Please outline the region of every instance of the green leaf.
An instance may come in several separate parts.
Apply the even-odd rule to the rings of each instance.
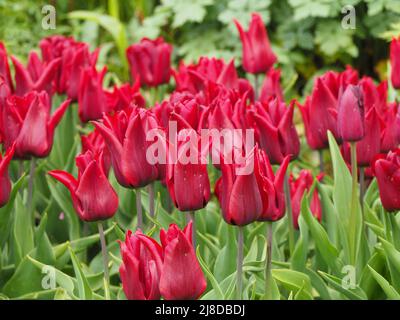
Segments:
[[[272,269],[272,275],[275,280],[282,284],[287,290],[292,291],[299,294],[298,299],[305,300],[311,300],[313,299],[311,291],[312,287],[311,288],[311,283],[309,278],[306,274],[296,271],[285,269]]]
[[[390,284],[387,280],[372,268],[373,267],[368,266],[368,267],[371,272],[373,276],[377,282],[381,287],[389,299],[396,300],[400,300],[400,295]]]
[[[218,300],[222,300],[224,299],[224,295],[220,287],[218,282],[213,275],[209,269],[205,262],[201,256],[199,248],[199,246],[196,251],[197,257],[200,264],[207,277],[211,284],[213,289],[214,289],[216,295],[215,299]]]
[[[162,0],[163,6],[168,8],[172,10],[174,14],[172,25],[173,28],[177,28],[183,25],[188,22],[198,22],[196,23],[202,22],[206,14],[206,7],[212,4],[214,2],[211,0],[194,0],[190,1],[180,0]]]
[[[73,265],[74,270],[77,282],[77,285],[79,294],[79,298],[85,300],[92,300],[93,298],[93,294],[92,290],[84,273],[80,265],[79,261],[70,247],[69,246],[69,251]]]
[[[358,286],[356,284],[355,288],[348,289],[343,286],[342,284],[342,280],[332,275],[330,275],[321,271],[317,272],[336,290],[341,293],[348,298],[352,300],[367,300],[367,297],[363,290]]]
[[[11,219],[11,213],[15,207],[15,199],[20,189],[24,184],[26,175],[24,173],[13,186],[8,203],[4,207],[0,208],[0,248],[3,247],[9,235],[11,228],[10,228],[12,220]]]

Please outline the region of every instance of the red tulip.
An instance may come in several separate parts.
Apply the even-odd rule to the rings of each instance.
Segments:
[[[363,92],[364,100],[365,112],[368,112],[374,106],[379,114],[386,108],[387,98],[387,81],[383,82],[377,86],[374,83],[372,78],[368,77],[364,77],[360,80],[360,84]]]
[[[11,77],[9,65],[8,61],[8,57],[6,49],[3,43],[1,41],[0,44],[0,76],[10,89],[12,92],[13,90],[13,85]]]
[[[382,126],[379,118],[375,108],[374,107],[368,111],[365,117],[364,123],[365,133],[364,137],[360,140],[358,142],[356,146],[357,160],[358,166],[364,167],[368,167],[371,163],[371,162],[380,151],[381,145],[381,138]],[[350,163],[350,146],[348,142],[344,142],[342,146],[342,150],[345,160]],[[347,119],[348,122],[351,119]]]
[[[98,58],[99,50],[98,48],[92,53],[89,52],[89,47],[87,43],[75,41],[72,37],[67,37],[56,35],[42,39],[40,42],[40,47],[44,61],[49,63],[55,59],[60,58],[61,62],[60,68],[56,80],[56,88],[58,93],[67,93],[68,97],[73,100],[77,100],[78,98],[79,88],[82,70],[88,67],[94,67]]]
[[[99,154],[97,155],[103,154],[102,158],[104,171],[108,177],[109,170],[111,166],[111,156],[109,151],[102,136],[97,129],[89,134],[85,136],[81,136],[82,153],[85,153],[86,151],[90,151],[94,154]]]
[[[118,111],[122,110],[132,105],[132,104],[138,107],[144,108],[146,103],[144,99],[139,90],[140,88],[140,84],[137,80],[134,85],[130,87],[130,84],[124,84],[120,86],[114,86],[113,91],[105,91],[108,106],[109,110]]]
[[[260,144],[260,146],[267,154],[272,164],[280,164],[283,160],[288,155],[293,159],[297,158],[300,150],[300,141],[295,127],[293,121],[294,104],[293,103],[288,107],[276,98],[268,103],[256,102],[251,114],[255,124],[254,127],[257,140]]]
[[[34,91],[22,97],[14,96],[10,96],[7,100],[4,108],[0,111],[3,125],[0,129],[6,149],[16,142],[14,158],[21,159],[27,159],[31,157],[44,158],[50,153],[53,143],[54,131],[69,105],[69,99],[62,103],[50,117],[51,108],[50,99],[47,93],[43,91],[39,93]]]
[[[52,94],[52,90],[51,83],[56,76],[60,65],[61,59],[56,59],[47,64],[47,63],[41,61],[35,52],[31,52],[29,56],[28,65],[26,69],[17,58],[11,55],[11,59],[14,65],[15,71],[15,79],[16,87],[15,92],[17,95],[22,96],[31,91],[40,91],[45,90],[50,95]]]
[[[167,168],[167,177],[166,182],[171,199],[177,208],[181,211],[194,211],[204,208],[210,199],[210,184],[207,169],[206,155],[202,154],[200,139],[199,137],[193,144],[192,140],[184,142],[178,143],[177,150],[177,158],[175,162],[168,163]],[[190,159],[188,159],[187,153],[190,149]],[[197,137],[196,132],[192,129],[195,136]]]
[[[267,102],[272,98],[278,98],[280,102],[281,101],[284,101],[283,92],[280,83],[281,70],[272,68],[266,73],[266,75],[262,85],[261,90],[260,96],[259,100],[262,102]]]
[[[294,228],[299,229],[298,221],[301,210],[301,203],[304,193],[309,191],[313,184],[313,177],[310,171],[306,170],[301,170],[297,179],[296,180],[292,174],[289,179],[291,198],[293,220]],[[315,189],[312,195],[310,206],[310,209],[314,217],[316,217],[321,223],[322,215],[321,203],[320,201],[317,189]],[[323,177],[321,175],[316,178],[319,180]]]
[[[119,270],[123,288],[126,297],[130,300],[159,300],[161,296],[159,288],[159,283],[162,267],[163,254],[161,246],[154,240],[146,236],[139,230],[134,234],[129,230],[126,235],[125,242],[120,242],[120,247],[122,262]]]
[[[191,242],[192,228],[192,222],[190,222],[182,232],[175,224],[170,225],[168,232],[162,229],[160,233],[160,239],[163,247],[164,261],[162,269],[159,288],[162,296],[167,300],[191,300],[199,298],[206,288],[207,283],[196,257],[195,251]]]
[[[76,164],[78,168],[78,180],[66,171],[56,170],[49,171],[50,175],[65,185],[69,189],[74,207],[80,219],[87,221],[93,221],[104,220],[112,217],[116,212],[118,208],[118,197],[116,193],[107,178],[105,170],[103,166],[102,154],[94,154],[90,150],[76,157]]]
[[[216,195],[220,203],[224,220],[230,224],[241,226],[246,225],[258,220],[261,216],[263,212],[263,194],[258,183],[258,171],[254,169],[258,158],[255,154],[256,148],[247,156],[244,164],[236,163],[228,164],[222,156],[220,164],[222,175],[216,183],[215,188]]]
[[[148,110],[137,108],[129,108],[118,112],[113,115],[104,116],[103,120],[94,122],[94,124],[103,137],[110,152],[114,173],[118,181],[122,186],[134,188],[142,187],[158,179],[159,174],[157,166],[148,162],[146,155],[148,149],[152,142],[146,140],[146,136],[147,132],[158,127],[157,121],[153,114]]]
[[[396,211],[400,210],[400,149],[396,149],[388,153],[385,158],[377,160],[374,164],[373,168],[378,184],[381,199],[383,207],[389,212]]]
[[[10,162],[12,159],[14,154],[15,148],[15,144],[16,143],[12,144],[10,148],[8,148],[3,157],[0,153],[0,207],[3,207],[8,201],[10,197],[11,189],[11,181],[8,173],[8,169]]]
[[[338,128],[339,136],[345,141],[353,142],[361,140],[365,134],[364,104],[363,93],[360,86],[350,85],[344,90],[339,99],[338,112]]]
[[[274,173],[269,160],[266,154],[262,149],[256,150],[255,165],[255,170],[258,183],[263,204],[262,214],[258,217],[257,221],[276,221],[282,218],[285,213],[285,202],[283,186],[284,184],[284,178],[289,162],[289,156],[285,157],[275,175]]]
[[[171,73],[171,66],[170,68],[171,60],[172,46],[164,41],[161,37],[154,40],[143,38],[139,43],[131,45],[126,51],[128,61],[130,66],[132,78],[140,77],[140,83],[144,84],[151,87],[160,85],[169,82]]]
[[[78,110],[79,116],[82,122],[87,122],[93,120],[101,119],[104,113],[111,111],[107,103],[106,95],[102,87],[103,79],[107,69],[105,66],[100,73],[96,71],[95,67],[89,67],[89,68],[82,70],[80,86],[79,90],[78,103],[79,108]]]
[[[253,13],[248,32],[247,30],[246,32],[237,20],[234,21],[239,32],[242,44],[243,62],[242,62],[244,70],[247,72],[256,74],[266,72],[273,66],[277,59],[272,50],[264,24],[260,15],[256,13]]]
[[[304,106],[299,105],[305,128],[306,137],[308,145],[313,149],[323,149],[328,147],[328,138],[327,133],[329,129],[338,141],[337,124],[337,100],[333,93],[336,89],[336,81],[331,80],[336,76],[332,73],[329,73],[323,77],[317,78],[312,94],[306,100]]]
[[[397,148],[400,143],[400,114],[399,105],[395,102],[387,105],[387,107],[379,115],[382,120],[383,127],[381,135],[381,152],[386,153],[393,149]]]
[[[391,79],[393,87],[397,89],[400,89],[400,38],[393,38],[391,42],[390,49],[391,74]]]

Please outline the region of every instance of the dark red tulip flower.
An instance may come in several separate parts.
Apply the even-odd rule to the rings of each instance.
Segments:
[[[100,134],[98,130],[95,130],[89,134],[85,136],[81,136],[82,153],[85,153],[86,151],[90,151],[94,154],[100,155],[102,152],[103,167],[106,174],[108,177],[109,170],[111,166],[111,158],[110,153],[106,145],[102,135]]]
[[[19,60],[15,57],[11,55],[11,59],[14,65],[15,71],[15,84],[16,82],[15,94],[22,96],[31,91],[40,91],[45,90],[50,96],[53,92],[51,82],[56,78],[61,61],[61,59],[56,59],[48,63],[42,62],[38,56],[35,52],[30,52],[27,68],[25,68]]]
[[[15,148],[15,143],[9,148],[8,148],[3,157],[0,153],[0,207],[3,207],[8,201],[10,197],[11,189],[11,181],[8,173],[8,169],[10,162],[12,159],[14,154]]]
[[[383,127],[381,135],[381,152],[386,153],[393,149],[397,148],[400,143],[400,114],[399,105],[395,102],[388,104],[386,109],[379,114],[381,121]]]
[[[80,219],[84,221],[95,221],[104,220],[112,217],[116,212],[118,208],[118,196],[109,182],[103,165],[102,154],[93,154],[90,150],[76,157],[76,165],[78,169],[78,177],[77,179],[67,172],[59,170],[48,171],[50,175],[65,185],[70,192],[73,205]]]
[[[118,111],[122,110],[132,105],[136,105],[137,107],[144,108],[146,103],[145,104],[145,100],[139,90],[140,88],[140,84],[137,80],[133,86],[127,83],[120,86],[114,86],[113,91],[105,91],[108,106],[109,110]]]
[[[295,229],[299,229],[298,221],[301,210],[301,203],[304,193],[308,192],[312,186],[314,181],[312,174],[309,170],[301,170],[297,179],[291,174],[289,180],[291,199],[292,208],[293,222]],[[322,215],[322,211],[320,199],[318,194],[318,190],[315,188],[311,198],[310,209],[314,217],[316,217],[321,223]],[[323,177],[320,175],[316,178],[319,180]]]
[[[167,164],[167,177],[166,182],[169,193],[174,204],[181,211],[194,211],[204,208],[210,199],[210,184],[207,170],[206,151],[208,154],[208,147],[204,153],[201,149],[201,145],[200,136],[194,141],[188,141],[178,142],[177,151],[177,160]],[[189,150],[191,160],[189,162],[187,154]],[[198,135],[193,131],[196,137]]]
[[[191,300],[198,299],[205,290],[207,285],[206,280],[197,259],[196,254],[191,241],[192,237],[192,222],[190,222],[183,231],[179,229],[177,225],[173,224],[170,225],[168,231],[162,229],[160,233],[160,239],[162,244],[163,250],[164,261],[162,269],[159,288],[162,296],[167,300]]]
[[[381,124],[381,120],[379,118],[375,108],[373,106],[367,113],[365,117],[364,124],[364,131],[365,133],[362,139],[357,142],[356,150],[357,156],[357,162],[358,166],[362,167],[366,167],[370,166],[371,162],[380,151],[381,147],[381,141],[383,124]],[[342,152],[345,159],[350,164],[351,153],[350,155],[350,146],[348,142],[344,142],[342,146]],[[351,121],[348,118],[347,121]]]
[[[10,96],[7,100],[4,107],[0,112],[2,126],[1,133],[5,147],[8,148],[16,141],[14,158],[21,159],[28,159],[32,157],[41,158],[45,157],[50,153],[53,143],[54,132],[55,128],[61,120],[70,102],[69,100],[64,101],[52,115],[50,115],[51,109],[51,105],[49,96],[45,91],[39,92],[33,91],[22,97],[14,96]]]
[[[383,207],[388,211],[391,212],[400,210],[400,178],[399,180],[400,172],[400,149],[396,149],[391,151],[383,158],[379,159],[374,163],[373,168],[374,173],[377,180],[381,199]]]
[[[323,77],[317,78],[311,96],[307,96],[304,106],[299,105],[305,128],[306,137],[308,145],[313,149],[324,149],[328,147],[328,138],[327,133],[329,129],[337,140],[339,140],[337,129],[337,100],[333,93],[338,89],[334,88],[337,84],[333,73],[328,73]]]
[[[1,41],[0,43],[0,77],[2,77],[4,82],[5,82],[11,91],[12,92],[14,87],[13,86],[8,60],[8,57],[6,49],[3,43]]]
[[[365,112],[367,112],[373,107],[375,107],[378,113],[382,112],[386,109],[387,99],[387,82],[385,81],[379,84],[380,85],[375,85],[372,78],[368,77],[364,77],[360,80],[360,84],[363,92],[364,100]]]
[[[391,74],[391,79],[393,87],[397,89],[400,89],[400,38],[393,38],[391,42],[390,49]]]
[[[122,186],[130,188],[137,188],[145,186],[158,178],[159,174],[157,165],[149,163],[146,154],[148,149],[153,142],[147,140],[146,136],[149,131],[158,127],[158,123],[153,113],[147,110],[139,108],[127,108],[112,115],[104,116],[103,120],[94,122],[94,124],[103,137],[110,152],[114,173],[118,181]]]
[[[278,98],[274,98],[267,103],[256,102],[251,115],[254,121],[254,126],[257,141],[259,142],[260,146],[267,154],[272,164],[280,164],[286,156],[290,156],[292,160],[298,157],[300,149],[300,141],[295,127],[293,121],[294,103],[291,103],[289,107],[286,107],[285,103],[278,100]]]
[[[83,42],[77,42],[71,37],[66,37],[58,35],[54,35],[41,40],[39,45],[42,53],[43,60],[48,63],[59,58],[61,59],[61,63],[58,74],[55,80],[55,86],[58,93],[67,93],[69,98],[75,101],[78,99],[79,88],[82,70],[88,67],[94,67],[98,58],[99,50],[98,48],[92,53],[90,53],[88,44]]]
[[[258,220],[261,216],[263,212],[263,195],[258,177],[259,171],[255,170],[257,166],[256,161],[258,161],[257,150],[255,147],[247,156],[244,163],[234,163],[230,164],[222,157],[220,166],[222,175],[217,181],[215,187],[215,193],[220,203],[224,220],[228,223],[233,225],[242,226],[246,225]]]
[[[164,41],[161,37],[154,40],[143,38],[139,43],[131,45],[126,51],[128,61],[130,66],[132,78],[140,77],[140,83],[152,87],[167,83],[169,82],[171,74],[171,61],[172,46]]]
[[[361,140],[365,135],[364,102],[363,93],[361,87],[358,85],[349,85],[340,96],[339,100],[338,109],[338,131],[339,135],[344,141],[353,142]]]
[[[253,13],[248,32],[247,30],[246,32],[237,20],[234,21],[239,32],[242,44],[242,50],[243,67],[246,72],[255,74],[267,72],[273,65],[277,59],[273,52],[268,38],[267,31],[260,15],[256,13]]]
[[[265,152],[260,149],[256,149],[255,166],[255,170],[263,204],[263,210],[261,216],[256,220],[261,221],[276,221],[280,219],[284,216],[285,212],[284,181],[286,171],[289,164],[290,157],[286,155],[275,175],[272,169],[271,164]]]
[[[107,70],[105,66],[100,73],[98,72],[95,67],[89,67],[89,68],[82,70],[80,86],[79,91],[78,102],[79,108],[78,110],[79,116],[82,122],[87,122],[93,120],[101,119],[104,113],[111,111],[107,102],[105,93],[102,86],[104,76]]]
[[[162,269],[163,259],[163,254],[161,246],[153,239],[144,235],[139,229],[134,234],[129,230],[126,235],[125,242],[120,242],[120,247],[122,262],[119,271],[125,296],[130,300],[159,300],[161,296],[159,288],[159,283]]]
[[[265,78],[262,84],[261,89],[259,100],[262,102],[267,102],[272,98],[277,98],[281,101],[284,101],[283,92],[280,83],[281,71],[278,69],[271,68],[266,74]]]

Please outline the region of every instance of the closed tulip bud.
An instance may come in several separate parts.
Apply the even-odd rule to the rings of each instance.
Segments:
[[[365,133],[364,104],[363,93],[359,85],[349,85],[344,91],[341,95],[339,99],[338,112],[338,129],[339,135],[344,141],[353,142],[361,140],[364,137]]]
[[[10,197],[11,187],[11,182],[8,171],[9,164],[13,157],[15,149],[15,143],[9,148],[8,148],[3,157],[0,153],[0,207],[3,207],[8,201]]]
[[[71,195],[73,205],[80,219],[84,221],[93,221],[104,220],[112,217],[116,212],[118,208],[118,196],[109,182],[103,165],[102,154],[94,154],[90,150],[76,157],[76,165],[78,168],[78,177],[77,179],[67,172],[59,170],[48,171],[50,175],[65,185],[68,189]]]
[[[226,160],[222,158],[220,164],[222,175],[216,183],[215,188],[216,195],[220,203],[224,220],[228,223],[234,225],[243,226],[258,220],[261,216],[263,212],[263,195],[257,180],[257,176],[258,172],[254,170],[256,158],[255,153],[257,149],[253,149],[247,156],[243,164],[237,163],[228,164]]]
[[[334,74],[328,73],[325,77],[317,79],[313,90],[311,96],[307,97],[304,106],[299,105],[305,128],[305,132],[308,145],[313,149],[324,149],[328,147],[328,138],[327,134],[328,130],[331,131],[335,138],[339,140],[337,129],[337,100],[332,92],[336,90],[336,81],[332,80],[335,76]]]
[[[16,141],[14,158],[21,159],[28,159],[32,157],[41,158],[48,156],[52,148],[55,128],[61,120],[70,102],[68,99],[60,105],[52,115],[50,115],[51,109],[50,99],[46,91],[39,92],[31,92],[23,97],[11,96],[6,100],[5,107],[0,112],[3,126],[2,131],[3,140],[6,148],[9,148]]]
[[[298,157],[300,149],[300,141],[295,127],[293,123],[294,104],[293,103],[288,107],[276,98],[265,105],[257,101],[252,112],[252,117],[255,123],[254,127],[258,143],[259,142],[260,146],[266,153],[272,164],[280,164],[286,156],[290,156],[292,160]]]
[[[0,43],[0,77],[2,77],[4,82],[6,83],[10,90],[11,91],[13,91],[13,85],[8,61],[8,57],[6,49],[3,43],[1,41]]]
[[[257,221],[276,221],[280,219],[284,216],[285,212],[284,182],[285,173],[289,164],[289,156],[286,156],[275,175],[272,169],[271,164],[266,154],[263,150],[257,149],[255,160],[255,171],[259,187],[262,200],[262,208],[263,206],[262,214],[258,217]]]
[[[152,142],[147,140],[146,136],[148,131],[159,127],[154,115],[148,110],[137,108],[129,108],[118,112],[113,115],[105,116],[102,121],[97,121],[93,123],[103,137],[111,155],[111,160],[114,172],[118,182],[124,187],[133,188],[142,187],[158,179],[159,174],[157,165],[149,163],[146,154]]]
[[[399,89],[400,89],[400,38],[393,38],[391,42],[390,49],[390,53],[391,73],[391,81],[394,88]]]
[[[239,32],[242,44],[242,51],[243,67],[245,71],[254,74],[267,72],[273,65],[277,59],[273,52],[268,38],[267,31],[260,15],[256,13],[253,13],[248,32],[247,30],[246,32],[237,20],[234,21]]]
[[[177,160],[167,165],[167,177],[166,182],[169,193],[174,204],[181,211],[194,211],[204,208],[210,199],[210,184],[207,169],[206,155],[202,154],[200,138],[199,138],[194,142],[190,141],[178,143],[177,152]],[[188,159],[187,154],[188,150],[190,150],[190,159]],[[194,134],[196,135],[195,131],[193,130]]]
[[[292,209],[293,222],[295,229],[299,229],[298,219],[300,215],[301,209],[301,202],[303,197],[305,193],[309,192],[313,184],[314,180],[312,175],[310,171],[306,170],[301,170],[299,175],[297,179],[294,178],[292,174],[289,179]],[[316,188],[313,192],[310,204],[310,209],[312,214],[321,222],[322,216],[321,202],[320,201],[317,189]],[[319,180],[322,178],[322,174],[316,178]]]
[[[97,72],[96,67],[89,67],[89,68],[82,70],[78,101],[78,110],[79,116],[82,122],[87,122],[93,120],[102,119],[103,113],[107,113],[112,110],[110,110],[107,104],[106,95],[102,88],[103,78],[108,68],[104,67],[101,72]]]
[[[268,102],[271,98],[273,99],[278,97],[279,101],[284,101],[283,92],[280,83],[281,71],[278,69],[271,68],[266,74],[263,82],[261,87],[261,91],[259,100],[262,102]]]
[[[161,246],[154,240],[146,236],[139,230],[134,234],[129,230],[126,235],[125,242],[120,242],[120,247],[122,263],[119,269],[120,275],[125,296],[130,300],[159,300],[161,296],[159,288],[159,283],[161,274],[163,259],[163,254]]]
[[[28,65],[26,69],[22,64],[16,57],[12,56],[11,55],[11,59],[14,65],[15,71],[15,81],[16,85],[15,94],[21,96],[25,95],[31,91],[41,91],[45,90],[50,96],[53,92],[52,91],[51,82],[56,78],[61,61],[60,58],[54,60],[47,64],[47,63],[40,61],[40,60],[36,53],[32,52],[29,57]]]
[[[171,61],[172,46],[165,42],[161,37],[154,40],[143,38],[139,43],[131,45],[126,51],[127,58],[130,66],[132,78],[140,77],[140,83],[152,87],[167,83],[169,83],[171,72]]]
[[[371,162],[380,151],[381,147],[381,142],[382,130],[384,125],[379,118],[377,113],[375,107],[374,107],[368,111],[365,117],[365,134],[363,138],[357,142],[356,148],[357,158],[357,162],[358,166],[362,167],[366,167],[370,166]],[[342,146],[342,151],[345,159],[349,164],[351,159],[350,151],[350,147],[349,143],[344,142]]]
[[[375,162],[373,166],[374,173],[377,180],[381,200],[383,206],[387,211],[391,212],[400,210],[400,181],[399,177],[400,173],[400,149],[395,149],[387,154],[385,158],[380,159]]]
[[[199,298],[206,288],[207,284],[201,268],[197,260],[195,251],[191,242],[192,228],[192,222],[190,222],[183,231],[179,229],[177,225],[172,224],[167,231],[162,229],[160,233],[160,239],[162,244],[163,250],[164,261],[162,269],[159,288],[162,296],[167,300],[193,300]]]

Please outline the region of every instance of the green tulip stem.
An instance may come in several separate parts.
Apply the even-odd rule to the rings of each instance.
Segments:
[[[289,174],[287,173],[285,174],[284,185],[284,190],[286,207],[286,211],[288,219],[288,226],[289,246],[290,256],[292,257],[293,255],[295,244],[294,228],[293,221],[292,208],[290,192],[289,179]]]
[[[242,296],[243,276],[243,248],[244,244],[243,231],[243,227],[239,225],[238,230],[237,251],[237,265],[236,282],[237,298],[238,300],[242,300]]]
[[[360,175],[359,180],[360,178],[360,183],[359,181],[360,186],[359,187],[360,191],[359,195],[361,206],[362,212],[363,210],[364,197],[365,191],[365,172],[363,167],[360,167],[359,169]]]
[[[154,218],[155,214],[155,199],[154,186],[154,182],[148,185],[149,203],[149,213],[152,218]]]
[[[266,250],[267,250],[266,254],[265,273],[265,299],[267,300],[271,300],[272,298],[271,290],[272,268],[272,247],[273,235],[272,222],[267,221],[269,222],[266,222],[267,226]]]
[[[320,173],[324,173],[325,170],[324,165],[323,149],[319,149],[318,151],[319,159],[319,169]]]
[[[143,216],[141,198],[141,190],[142,189],[139,188],[135,189],[136,201],[137,220],[137,229],[143,230]]]
[[[32,156],[31,163],[29,177],[28,187],[27,204],[27,208],[29,213],[32,218],[33,222],[34,221],[34,217],[33,198],[33,190],[34,182],[36,167],[36,158],[33,158]]]
[[[358,176],[357,159],[356,146],[356,142],[350,142],[351,160],[352,182],[352,193],[351,202],[350,221],[349,225],[351,229],[349,233],[351,235],[356,235],[357,219],[357,213],[358,207],[357,209],[359,199],[358,196]],[[350,242],[350,261],[352,265],[355,265],[357,253],[357,241],[353,239]]]
[[[105,290],[106,296],[108,295],[109,289],[109,279],[108,260],[108,255],[105,237],[103,226],[102,222],[100,220],[98,223],[98,228],[101,246],[101,250],[103,259],[104,272]]]

